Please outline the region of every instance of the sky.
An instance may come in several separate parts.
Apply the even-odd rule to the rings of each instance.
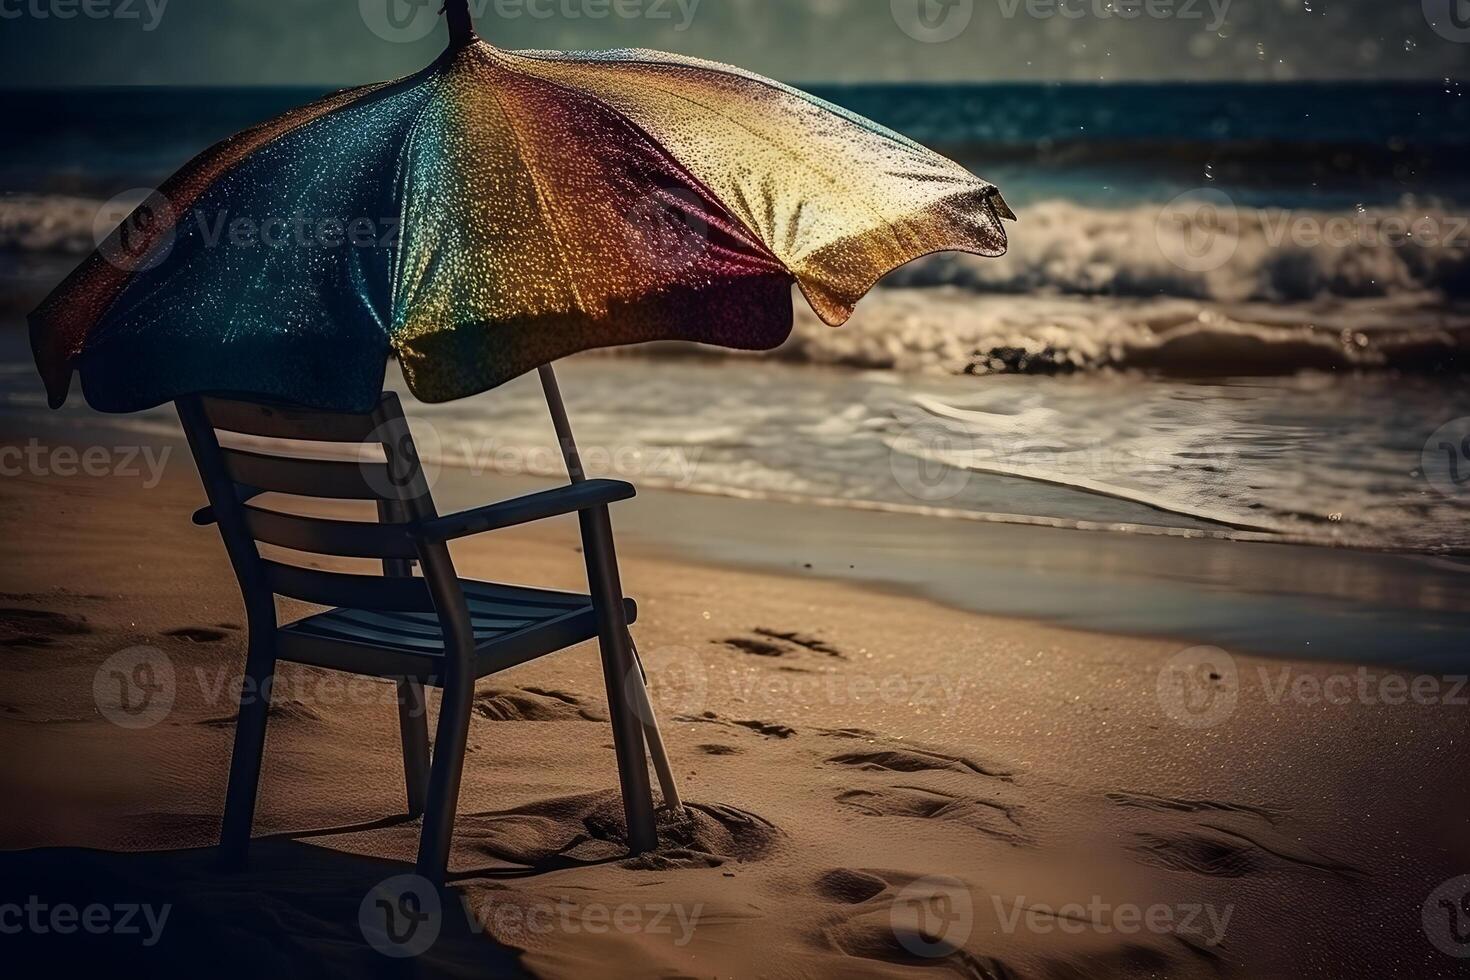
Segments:
[[[1470,67],[1470,0],[473,0],[481,35],[504,47],[566,48],[651,47],[734,63],[788,81],[1269,80],[1308,79],[1463,78]],[[339,86],[405,74],[432,60],[446,39],[436,14],[440,0],[0,0],[0,87],[109,84]]]

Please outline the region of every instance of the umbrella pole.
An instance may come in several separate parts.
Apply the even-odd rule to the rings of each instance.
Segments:
[[[629,692],[636,699],[635,710],[643,724],[648,751],[657,774],[666,808],[677,812],[683,810],[683,804],[646,687],[646,679],[634,639],[629,631],[627,639],[640,675],[637,683],[628,684]],[[559,444],[571,481],[576,484],[585,481],[586,476],[554,369],[550,364],[540,368],[540,378]]]

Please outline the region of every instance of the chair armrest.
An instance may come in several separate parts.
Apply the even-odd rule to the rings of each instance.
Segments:
[[[630,483],[608,480],[591,480],[498,503],[457,514],[422,522],[411,527],[410,532],[415,538],[432,543],[440,543],[468,536],[587,510],[634,497],[637,491]]]

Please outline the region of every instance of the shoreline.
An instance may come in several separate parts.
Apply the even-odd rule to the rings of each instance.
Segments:
[[[922,598],[953,610],[1079,631],[1239,650],[1270,658],[1410,668],[1444,668],[1464,655],[1456,636],[1470,631],[1470,572],[1444,556],[1291,542],[1247,541],[1186,534],[1159,535],[1036,524],[959,520],[805,501],[750,498],[736,494],[640,487],[638,496],[614,515],[623,551],[720,569],[733,567],[809,581],[814,578],[851,583],[886,595]],[[197,480],[181,432],[172,438],[92,419],[63,416],[25,417],[0,415],[0,445],[25,441],[15,430],[40,424],[60,446],[120,448],[148,439],[154,448],[168,446],[170,474]],[[560,480],[441,466],[435,493],[444,512],[542,489]],[[135,463],[145,480],[146,455]]]

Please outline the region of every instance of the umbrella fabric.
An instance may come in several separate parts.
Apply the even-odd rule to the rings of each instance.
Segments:
[[[413,394],[434,403],[482,392],[561,356],[596,347],[676,338],[751,350],[777,347],[791,332],[793,281],[824,320],[837,326],[885,272],[939,249],[1001,255],[1009,212],[993,186],[904,137],[795,89],[724,65],[639,50],[593,53],[507,52],[475,38],[408,79],[341,92],[238,135],[207,151],[169,180],[31,315],[32,345],[53,406],[63,403],[76,370],[90,405],[125,413],[203,391],[267,397],[338,410],[364,410],[381,392],[388,356],[397,355]]]

